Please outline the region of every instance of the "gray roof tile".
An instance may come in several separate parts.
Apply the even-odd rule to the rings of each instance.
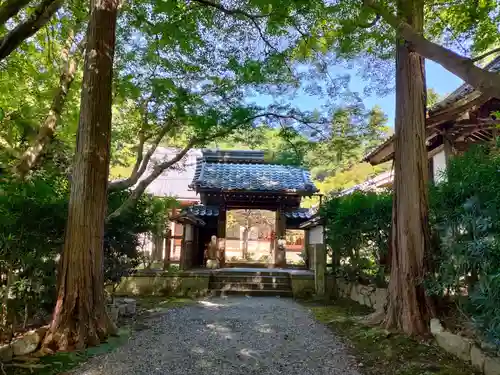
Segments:
[[[282,192],[313,193],[318,191],[311,180],[309,172],[301,168],[275,164],[251,163],[246,163],[212,162],[212,157],[206,158],[204,154],[197,162],[196,172],[191,186],[197,190],[204,189],[208,189],[230,191],[240,191],[259,192],[263,191]],[[240,158],[239,161],[245,160]]]
[[[186,208],[188,212],[200,217],[213,216],[218,216],[220,212],[218,206],[194,205]],[[317,210],[306,208],[299,208],[293,211],[285,211],[285,217],[292,219],[310,219],[314,214]]]

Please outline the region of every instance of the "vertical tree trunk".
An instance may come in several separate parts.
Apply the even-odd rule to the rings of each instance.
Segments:
[[[412,50],[410,45],[400,38],[396,48],[396,108],[395,131],[395,168],[393,212],[391,238],[391,256],[392,260],[388,303],[385,324],[388,328],[396,328],[408,334],[421,335],[428,333],[428,322],[433,308],[425,293],[423,283],[426,272],[427,255],[430,248],[430,234],[428,226],[427,155],[425,140],[425,110],[426,96],[424,59]],[[398,0],[398,12],[418,32],[423,32],[423,0]]]
[[[116,330],[107,315],[105,308],[103,262],[103,248],[104,224],[107,196],[107,183],[110,153],[112,88],[112,76],[118,0],[91,0],[91,12],[87,35],[87,43],[81,99],[81,108],[77,138],[77,145],[72,178],[68,217],[65,241],[58,277],[58,296],[50,328],[44,341],[44,346],[54,350],[70,350],[98,344]]]

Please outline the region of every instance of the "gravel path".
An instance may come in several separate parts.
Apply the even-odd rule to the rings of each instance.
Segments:
[[[184,307],[170,310],[164,315],[154,321],[151,329],[137,332],[127,344],[106,355],[94,358],[73,373],[79,375],[123,375],[127,374],[170,375],[214,375],[247,374],[257,375],[272,374],[303,375],[359,375],[353,357],[346,353],[345,347],[338,341],[326,327],[316,322],[306,308],[289,299],[266,297],[251,298],[243,297],[230,297],[225,299],[215,298]]]

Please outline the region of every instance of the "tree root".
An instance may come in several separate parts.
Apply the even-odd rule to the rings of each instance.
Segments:
[[[376,311],[369,315],[360,317],[359,322],[366,325],[373,326],[382,325],[384,321],[385,315],[386,314],[385,309],[380,309]]]

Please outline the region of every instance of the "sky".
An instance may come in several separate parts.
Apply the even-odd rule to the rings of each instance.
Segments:
[[[443,97],[457,89],[463,82],[463,81],[437,64],[431,61],[426,61],[426,73],[427,87],[435,90],[439,95]],[[388,125],[392,128],[394,127],[395,105],[395,97],[394,92],[384,96],[376,96],[375,94],[369,97],[363,97],[363,101],[366,108],[371,108],[377,104],[385,112],[388,117]],[[316,96],[309,95],[305,93],[300,93],[289,103],[304,111],[312,111],[319,108],[322,104],[322,100]],[[349,85],[350,91],[362,93],[365,85],[363,79],[355,74],[355,72],[351,72],[351,79]],[[267,105],[273,102],[272,97],[260,96],[251,100],[260,105]]]

